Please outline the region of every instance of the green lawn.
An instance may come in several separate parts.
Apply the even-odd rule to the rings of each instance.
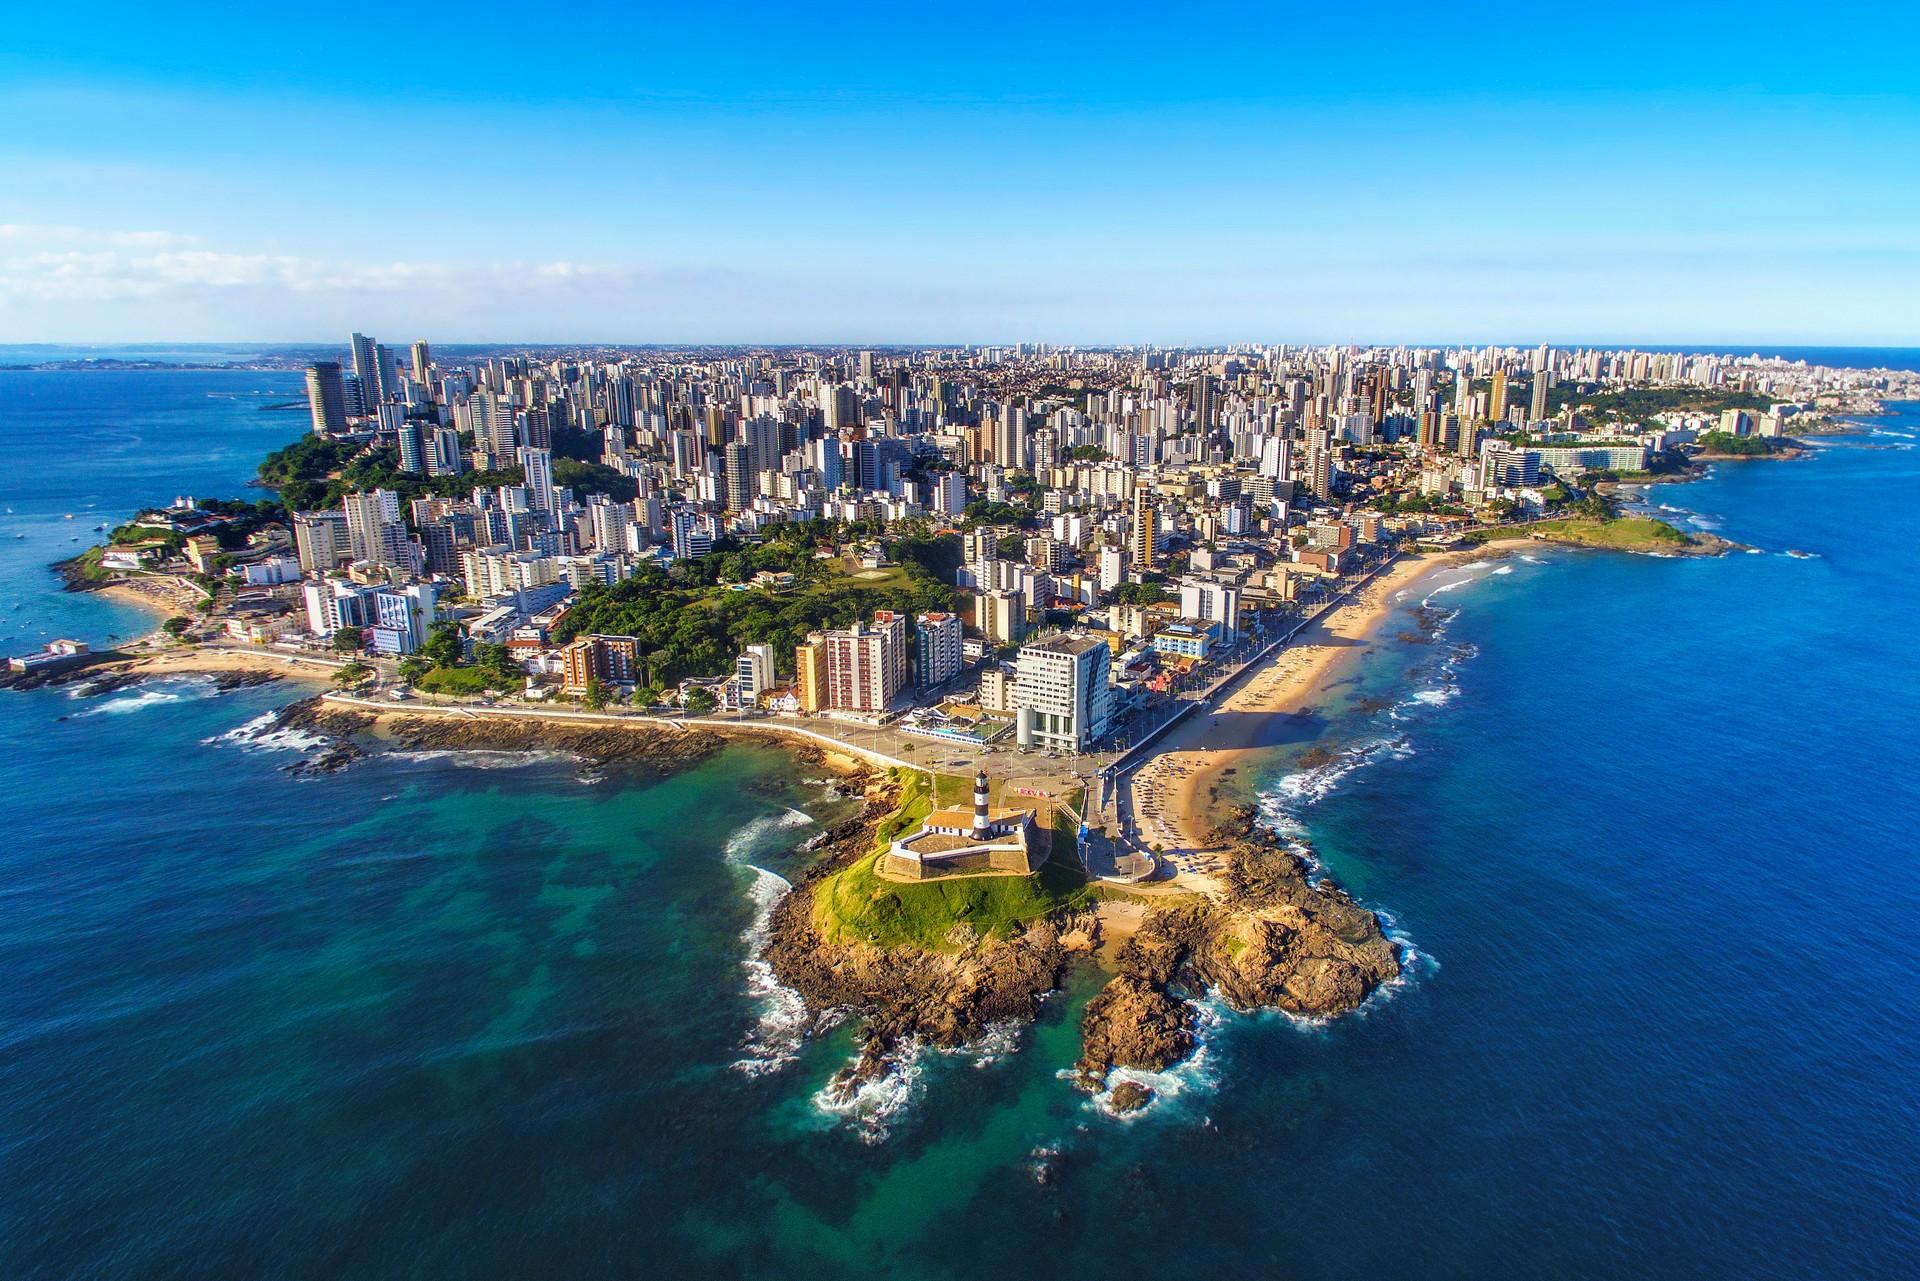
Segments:
[[[463,696],[476,696],[503,684],[499,676],[483,668],[436,666],[421,676],[415,684],[418,689],[430,693]]]
[[[1627,516],[1603,521],[1581,516],[1541,522],[1521,529],[1477,531],[1467,536],[1470,541],[1481,543],[1525,538],[1536,534],[1552,542],[1630,551],[1674,550],[1691,544],[1688,536],[1666,522],[1647,517]]]
[[[915,584],[903,566],[896,565],[870,570],[861,568],[856,560],[841,559],[829,563],[827,576],[808,586],[814,591],[833,591],[850,587],[885,590],[911,590]]]
[[[1013,925],[1089,901],[1093,893],[1084,874],[1063,862],[1050,862],[1032,876],[976,876],[907,884],[881,880],[876,865],[893,839],[917,825],[934,806],[934,784],[928,775],[915,771],[905,781],[900,805],[877,829],[875,850],[822,882],[813,903],[815,924],[827,938],[839,941],[866,941],[882,947],[910,946],[930,951],[953,950],[946,936],[954,924],[963,921],[985,936],[1004,936]],[[1055,850],[1072,856],[1072,821],[1061,815],[1066,843],[1063,852],[1057,828]],[[970,780],[943,775],[941,802],[952,803],[945,794],[954,779],[970,795]]]

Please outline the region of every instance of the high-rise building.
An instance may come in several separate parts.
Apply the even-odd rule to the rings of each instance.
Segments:
[[[856,623],[849,630],[824,632],[826,655],[826,708],[867,713],[885,712],[907,683],[906,617],[889,611],[877,611],[871,628]]]
[[[825,710],[827,703],[826,643],[823,633],[814,633],[803,643],[796,647],[796,698],[802,712],[811,714]]]
[[[347,430],[346,400],[341,367],[338,362],[322,361],[310,365],[306,372],[306,384],[314,433],[324,435],[343,433]]]
[[[411,361],[413,380],[424,385],[428,384],[431,361],[429,344],[424,340],[418,340],[411,345]]]
[[[1131,531],[1131,562],[1134,570],[1152,570],[1159,531],[1158,512],[1144,483],[1136,480]]]
[[[1104,640],[1064,633],[1027,644],[1020,649],[1014,697],[1019,745],[1078,751],[1086,750],[1107,732],[1112,707],[1108,686],[1112,652]]]
[[[614,635],[587,635],[577,637],[562,649],[563,692],[576,697],[586,693],[590,680],[606,685],[634,683],[640,671],[640,643],[635,637]]]
[[[1008,405],[1002,407],[995,422],[992,442],[994,461],[1004,469],[1011,471],[1024,470],[1026,463],[1026,411]]]
[[[1016,644],[1024,637],[1026,624],[1026,596],[1021,590],[991,590],[976,599],[978,626],[989,642],[998,645]]]
[[[421,427],[418,421],[409,419],[401,421],[395,433],[401,471],[413,474],[423,474],[426,470],[426,452]]]
[[[550,451],[543,448],[523,448],[517,450],[517,460],[522,470],[529,508],[550,515],[556,510]]]
[[[378,400],[378,360],[375,341],[371,337],[355,332],[350,336],[350,347],[354,378],[360,383],[363,393],[362,413],[371,413]]]
[[[346,494],[343,501],[350,551],[354,561],[389,566],[404,566],[409,562],[405,552],[406,534],[400,516],[398,496],[393,490],[377,490]]]
[[[915,668],[917,683],[922,688],[932,688],[944,684],[959,674],[962,666],[962,628],[958,616],[943,612],[930,612],[920,615],[915,626],[916,652]]]
[[[1182,618],[1219,623],[1224,639],[1231,641],[1237,635],[1240,598],[1239,590],[1231,585],[1199,579],[1187,579],[1182,581],[1180,588],[1180,605]]]
[[[295,513],[293,520],[296,552],[302,572],[317,575],[324,574],[352,560],[346,514],[338,509]]]
[[[1505,421],[1507,410],[1507,378],[1504,370],[1495,370],[1492,376],[1487,415],[1489,421],[1497,425]]]
[[[760,696],[773,687],[775,676],[773,647],[763,644],[753,644],[746,647],[736,660],[735,674],[742,708],[757,707]]]
[[[726,506],[731,511],[745,511],[751,504],[754,490],[751,446],[747,440],[736,440],[727,444],[724,455]]]
[[[1529,418],[1529,422],[1539,422],[1547,419],[1548,401],[1548,391],[1551,384],[1551,374],[1543,367],[1533,372]]]

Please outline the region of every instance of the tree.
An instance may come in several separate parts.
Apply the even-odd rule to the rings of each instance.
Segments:
[[[356,652],[362,649],[364,642],[364,635],[361,628],[348,626],[337,629],[334,634],[332,643],[335,650],[346,652]]]
[[[996,540],[996,552],[1002,559],[1020,559],[1024,554],[1024,541],[1020,535],[1008,535]]]
[[[410,685],[417,684],[433,666],[432,662],[419,654],[404,657],[398,664],[397,672],[401,680]]]
[[[176,615],[165,620],[162,625],[162,630],[168,634],[177,638],[183,635],[191,625],[191,619],[186,616]]]
[[[703,687],[695,687],[687,692],[683,699],[683,706],[688,713],[695,715],[704,715],[713,711],[717,706],[717,700],[711,692]]]
[[[451,621],[440,621],[432,627],[428,639],[421,649],[422,655],[435,665],[447,667],[457,666],[463,656],[463,647],[458,624]]]
[[[636,708],[649,709],[658,705],[662,700],[663,692],[659,686],[650,684],[637,687],[632,696],[632,703]]]
[[[335,671],[332,677],[333,683],[342,687],[352,686],[371,677],[374,670],[363,662],[355,660],[343,665]]]
[[[602,710],[608,705],[612,693],[598,678],[590,677],[586,683],[582,696],[583,703],[591,709]]]

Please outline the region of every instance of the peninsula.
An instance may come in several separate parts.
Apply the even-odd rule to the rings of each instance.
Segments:
[[[1555,348],[897,349],[562,349],[443,361],[422,341],[401,352],[355,333],[345,362],[317,359],[306,368],[310,431],[261,462],[259,497],[182,497],[141,512],[61,569],[73,589],[115,592],[165,616],[152,637],[107,653],[69,642],[11,660],[11,685],[88,681],[97,688],[196,670],[232,683],[284,678],[325,687],[281,718],[334,744],[305,770],[342,768],[380,748],[559,749],[591,761],[666,771],[706,758],[731,736],[777,736],[840,776],[861,811],[822,838],[816,862],[774,914],[765,959],[818,1016],[853,1010],[866,1031],[847,1089],[917,1043],[960,1045],[1004,1019],[1027,1019],[1073,963],[1099,964],[1111,977],[1085,1010],[1079,1082],[1117,1110],[1151,1101],[1136,1073],[1166,1068],[1192,1049],[1195,1000],[1323,1018],[1355,1010],[1404,960],[1374,913],[1223,796],[1222,779],[1257,766],[1291,716],[1312,705],[1423,576],[1527,542],[1657,554],[1718,554],[1730,545],[1622,507],[1622,484],[1685,478],[1706,461],[1797,457],[1796,439],[1920,390],[1912,373],[1827,369],[1757,357]]]

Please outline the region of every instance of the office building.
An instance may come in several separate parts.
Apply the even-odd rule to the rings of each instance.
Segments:
[[[1086,751],[1107,732],[1111,703],[1108,685],[1112,654],[1104,639],[1064,634],[1025,644],[1018,654],[1014,695],[1017,739],[1021,746],[1073,751]]]

